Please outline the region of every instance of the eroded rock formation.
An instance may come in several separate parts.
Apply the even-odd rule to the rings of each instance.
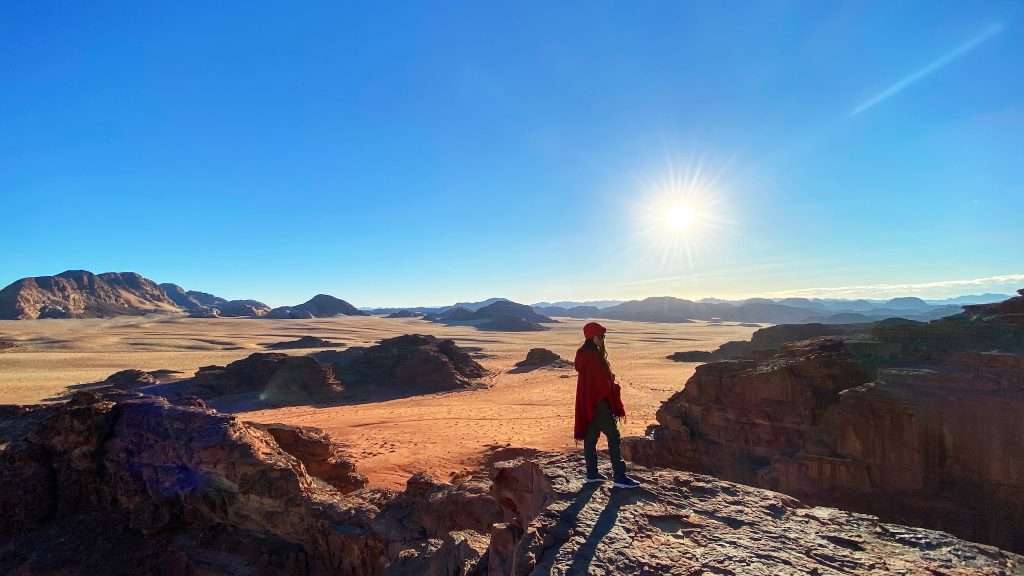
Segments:
[[[24,576],[118,574],[147,575],[184,574],[225,575],[460,575],[477,565],[487,546],[487,530],[502,514],[482,480],[447,485],[418,474],[403,493],[362,489],[364,482],[339,446],[320,430],[279,425],[255,425],[203,408],[170,404],[164,399],[130,392],[78,393],[68,403],[40,406],[0,406],[0,573]]]
[[[276,350],[287,349],[329,348],[340,347],[345,345],[340,342],[336,342],[313,336],[303,336],[298,339],[266,344],[267,348]]]
[[[516,364],[512,372],[525,372],[540,368],[572,368],[572,363],[567,361],[551,350],[543,348],[531,348],[524,359]]]
[[[258,353],[224,366],[209,366],[200,368],[193,379],[170,391],[170,395],[191,396],[208,399],[241,394],[258,394],[261,400],[274,404],[289,404],[327,401],[338,398],[342,390],[342,385],[335,377],[331,368],[305,356],[292,356],[281,353]]]
[[[892,320],[862,327],[861,332],[786,344],[769,359],[741,359],[701,365],[682,391],[663,404],[647,437],[624,439],[624,455],[634,462],[692,470],[791,494],[805,500],[879,515],[884,519],[946,530],[963,537],[1022,552],[1024,546],[1024,445],[1024,331],[1014,301],[970,309],[965,314],[927,323]]]
[[[375,398],[430,393],[452,390],[474,388],[482,385],[481,380],[488,372],[466,352],[449,339],[441,339],[427,335],[411,334],[383,340],[376,345],[366,348],[356,347],[337,353],[328,353],[314,355],[323,362],[330,362],[345,383],[346,390],[352,394]]]

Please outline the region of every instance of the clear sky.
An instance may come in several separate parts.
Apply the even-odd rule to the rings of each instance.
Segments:
[[[257,298],[274,305],[299,303],[317,292],[329,292],[361,306],[433,304],[503,295],[521,301],[673,295],[692,298],[766,295],[939,296],[1024,287],[1024,10],[1013,2],[777,2],[562,3],[372,3],[6,2],[0,9],[0,283],[71,269],[129,271],[232,298]]]

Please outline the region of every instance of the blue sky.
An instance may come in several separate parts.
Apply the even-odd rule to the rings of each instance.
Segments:
[[[6,3],[0,10],[0,189],[2,204],[0,283],[74,268],[129,271],[230,297],[290,305],[325,291],[362,305],[440,304],[499,295],[523,301],[676,295],[681,297],[777,295],[938,296],[1024,287],[1024,23],[1019,2],[788,2],[762,3],[428,3],[386,7],[333,2],[273,3]],[[683,230],[661,223],[669,195],[700,216]]]

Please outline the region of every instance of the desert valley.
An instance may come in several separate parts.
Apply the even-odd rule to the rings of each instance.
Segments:
[[[1020,523],[1024,521],[1024,445],[1018,410],[1024,407],[1024,297],[981,296],[959,313],[928,321],[891,318],[875,322],[774,324],[679,317],[701,304],[662,298],[589,309],[608,329],[609,360],[618,375],[628,416],[620,423],[624,453],[644,485],[638,493],[580,487],[579,449],[571,434],[577,378],[571,364],[587,318],[548,317],[551,307],[522,305],[502,299],[422,310],[362,310],[327,294],[277,313],[255,300],[241,306],[212,296],[197,306],[139,275],[72,272],[25,280],[0,291],[0,308],[25,319],[0,321],[0,427],[4,440],[0,476],[10,531],[0,565],[21,574],[43,573],[49,564],[93,570],[112,566],[99,551],[143,538],[139,552],[118,556],[117,571],[147,571],[171,559],[180,564],[172,573],[344,573],[353,574],[700,573],[725,568],[736,573],[848,573],[1015,574],[1024,569]],[[796,314],[783,302],[714,303],[721,316]],[[67,527],[87,518],[113,527],[100,537]],[[48,532],[91,552],[74,560]],[[607,319],[631,305],[645,320]],[[276,543],[260,545],[259,560],[247,546],[257,534]],[[23,532],[36,535],[39,552],[27,551]],[[324,518],[323,501],[330,505],[347,520]],[[213,541],[198,536],[211,529],[232,534]],[[323,521],[344,531],[319,536]],[[266,492],[294,491],[281,501]],[[203,501],[225,499],[212,510]],[[35,486],[29,496],[14,487]]]

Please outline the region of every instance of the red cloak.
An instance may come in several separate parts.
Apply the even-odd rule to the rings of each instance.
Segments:
[[[625,417],[625,412],[621,397],[621,389],[614,379],[607,366],[596,350],[581,348],[576,354],[574,366],[578,374],[575,407],[574,439],[583,439],[590,424],[594,417],[596,408],[601,400],[607,400],[614,416],[619,417]]]

